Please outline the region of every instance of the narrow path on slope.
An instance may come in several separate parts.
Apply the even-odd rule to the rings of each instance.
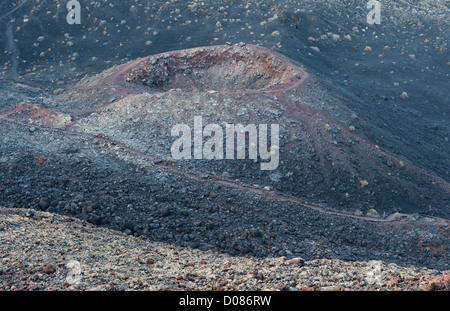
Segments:
[[[58,132],[84,138],[97,143],[103,143],[105,148],[119,147],[120,151],[128,155],[132,155],[149,161],[153,165],[159,166],[171,171],[175,174],[182,176],[191,180],[200,181],[207,181],[211,182],[242,191],[250,192],[268,199],[298,204],[302,208],[307,208],[324,214],[378,223],[385,223],[400,222],[402,218],[407,217],[411,215],[396,213],[383,218],[379,218],[364,216],[359,216],[345,212],[337,211],[290,196],[277,193],[260,188],[254,187],[233,181],[214,177],[202,178],[200,174],[194,174],[181,170],[176,166],[162,159],[157,158],[150,154],[142,152],[104,135],[97,135],[80,132],[69,129],[41,126],[30,124],[11,118],[11,114],[30,108],[37,109],[39,106],[27,103],[17,105],[0,114],[0,120],[14,123],[28,128],[32,127],[43,130]],[[427,217],[439,220],[449,222],[450,220],[443,218],[425,215]]]

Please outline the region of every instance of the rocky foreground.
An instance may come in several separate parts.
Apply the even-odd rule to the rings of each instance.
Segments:
[[[211,251],[204,251],[151,241],[143,236],[136,237],[120,232],[98,227],[85,221],[56,214],[26,209],[0,208],[0,290],[146,290],[327,290],[448,290],[450,282],[450,270],[442,271],[411,266],[405,267],[381,261],[346,261],[335,259],[319,259],[306,261],[301,258],[289,258],[283,257],[273,258],[235,257]]]

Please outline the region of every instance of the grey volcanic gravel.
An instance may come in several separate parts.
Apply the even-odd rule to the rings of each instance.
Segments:
[[[223,255],[213,251],[203,251],[150,241],[144,237],[135,237],[108,229],[100,228],[81,220],[45,212],[22,209],[0,209],[0,290],[431,290],[448,289],[449,271],[439,271],[426,268],[404,267],[379,261],[346,261],[335,259],[321,259],[306,261],[301,258],[289,258],[284,257],[260,259],[252,257]],[[80,263],[81,273],[79,283],[73,283],[68,277],[73,270],[66,265],[72,260]]]

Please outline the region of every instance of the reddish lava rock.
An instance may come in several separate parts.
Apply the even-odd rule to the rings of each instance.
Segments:
[[[50,264],[46,263],[43,264],[42,272],[47,274],[51,274],[55,272],[56,271]]]
[[[435,277],[429,281],[428,282],[427,286],[427,290],[431,291],[435,291],[442,290],[449,291],[450,289],[450,275],[446,274],[441,276]]]

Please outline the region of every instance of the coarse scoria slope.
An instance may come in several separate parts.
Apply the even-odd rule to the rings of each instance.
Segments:
[[[449,271],[440,271],[427,268],[405,267],[380,261],[345,261],[337,259],[327,259],[305,260],[298,257],[289,259],[285,257],[260,259],[249,257],[224,255],[213,251],[202,251],[151,241],[143,237],[134,237],[104,228],[100,228],[76,219],[45,212],[38,212],[21,209],[8,209],[0,208],[0,256],[2,263],[0,270],[0,290],[96,290],[100,291],[131,290],[289,290],[313,291],[370,290],[449,290]],[[71,261],[79,264],[79,279],[76,273],[75,265],[70,266]]]

